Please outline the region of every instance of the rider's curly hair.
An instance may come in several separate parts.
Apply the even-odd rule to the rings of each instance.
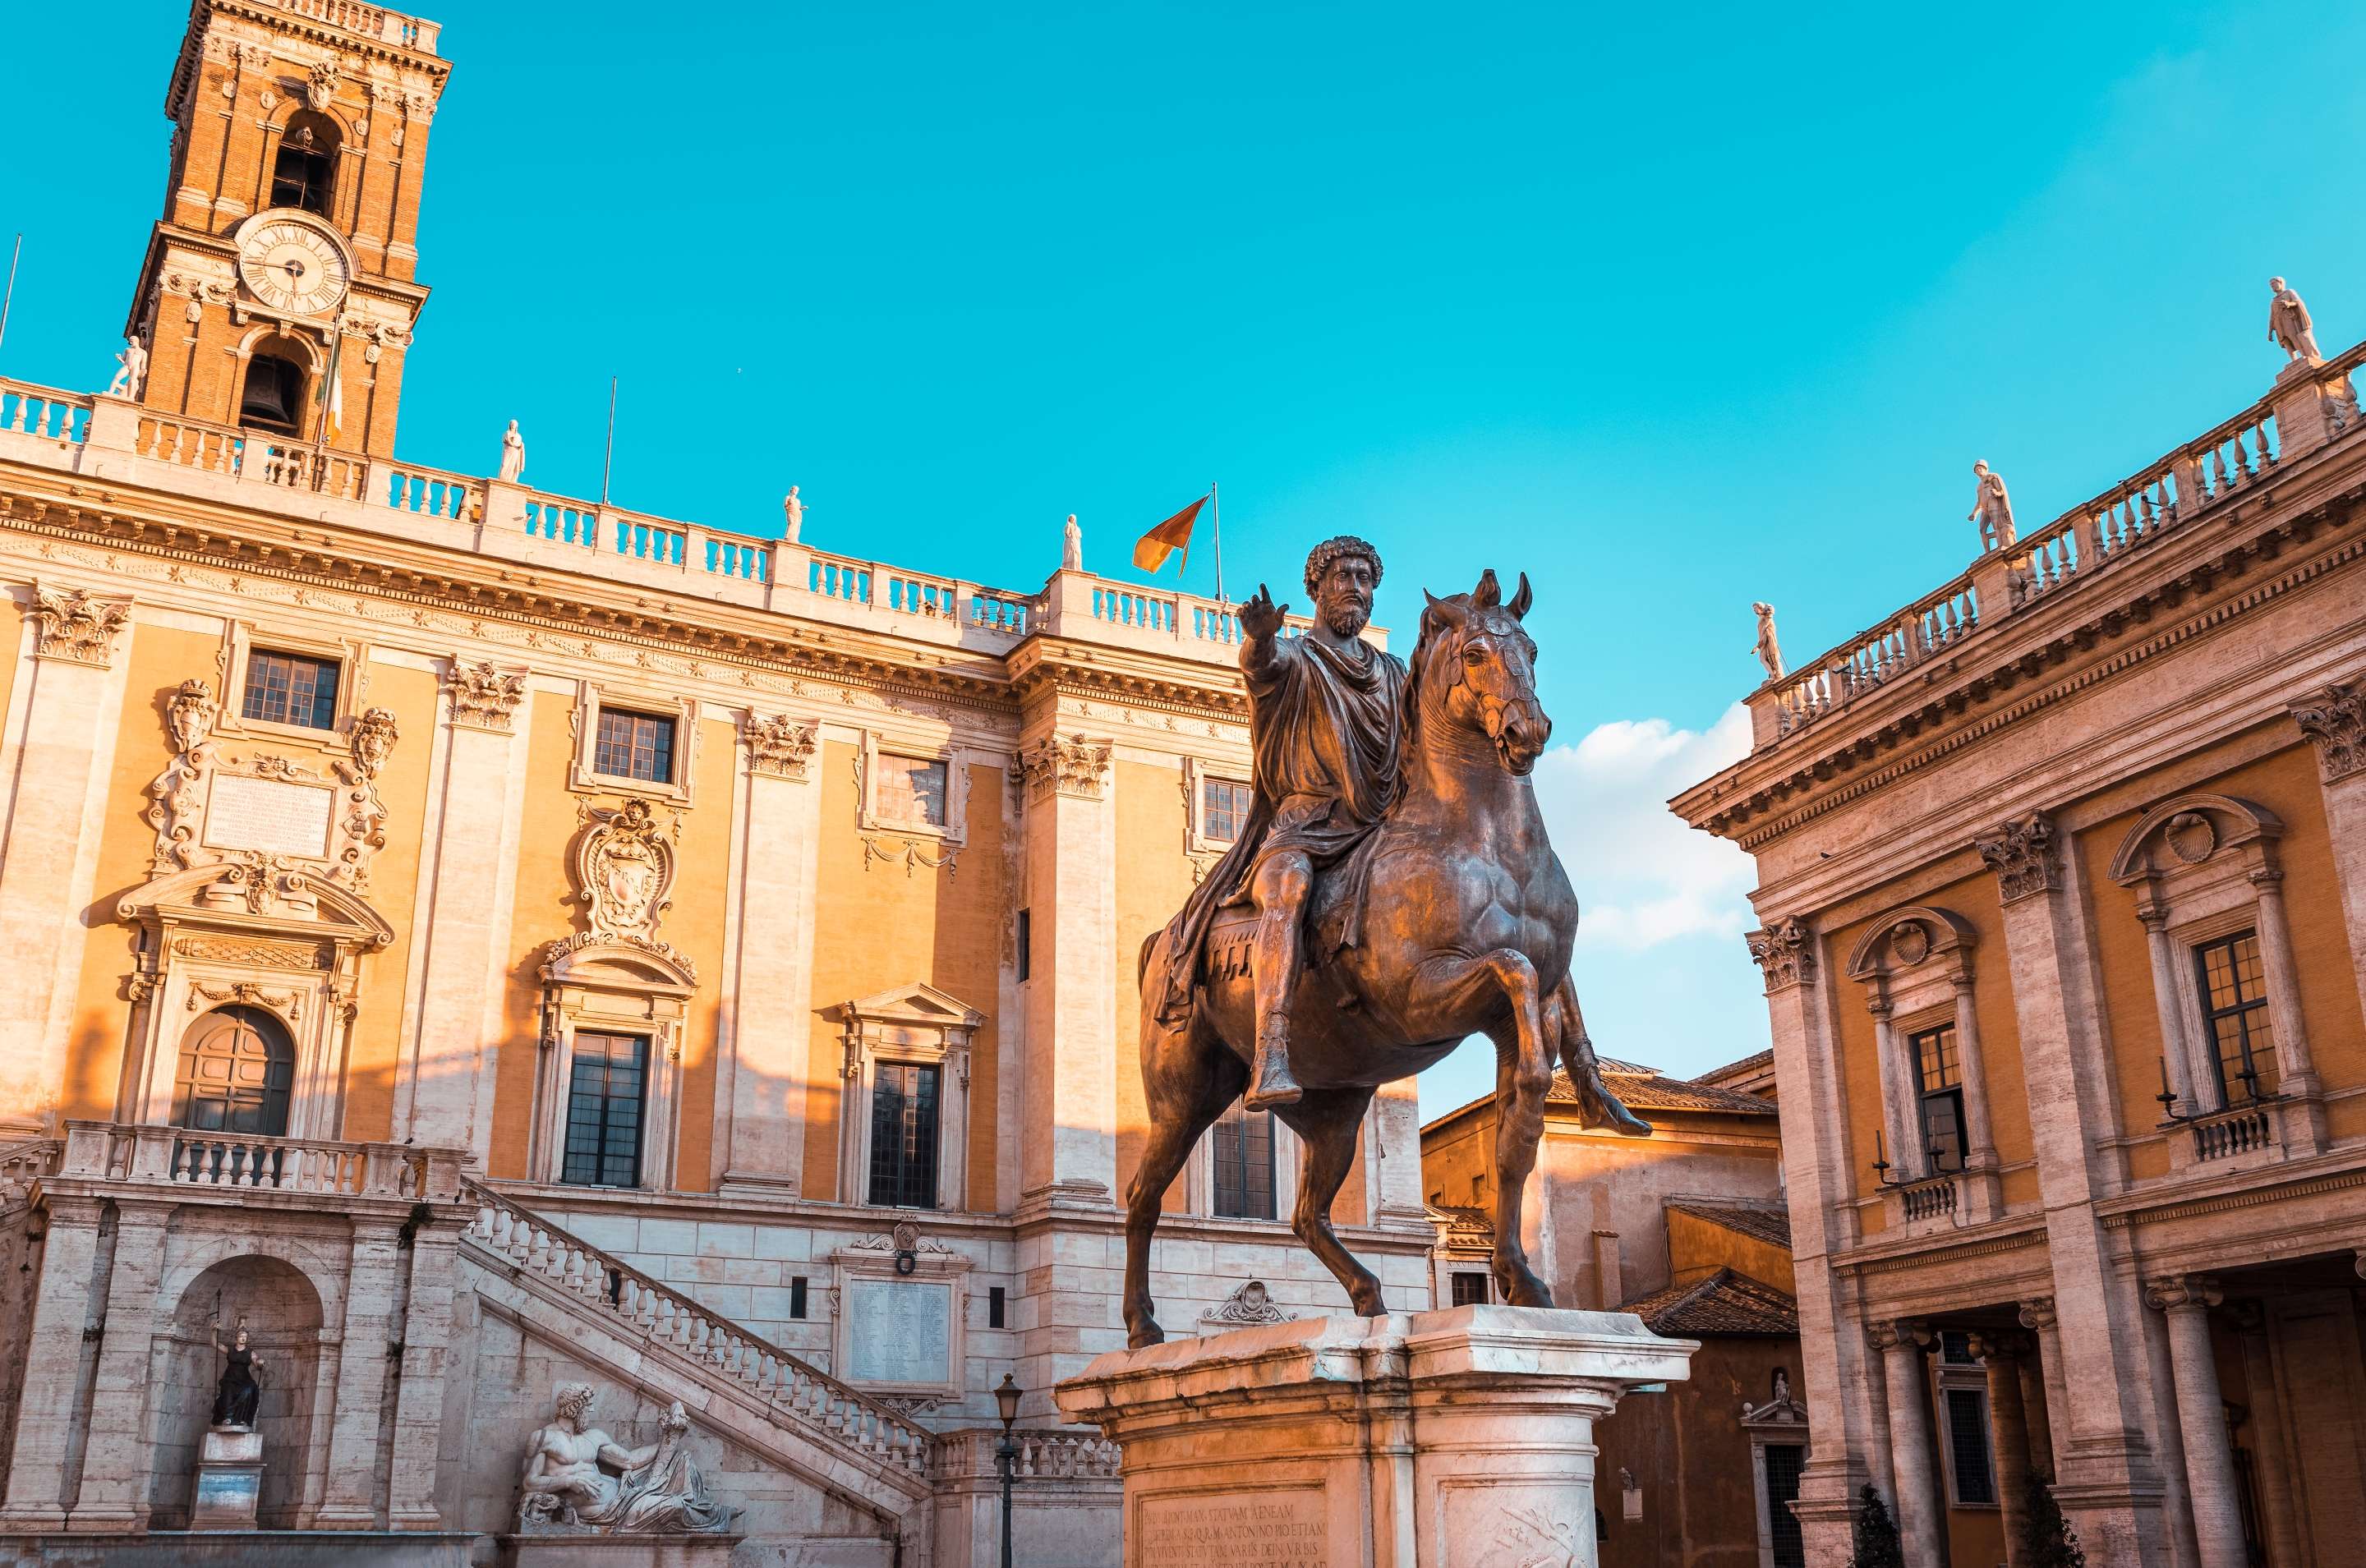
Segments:
[[[1319,544],[1310,553],[1305,565],[1303,579],[1305,588],[1310,596],[1314,594],[1320,582],[1331,565],[1341,557],[1359,554],[1371,561],[1375,588],[1382,574],[1381,558],[1374,546],[1360,538],[1351,536],[1339,536]]]

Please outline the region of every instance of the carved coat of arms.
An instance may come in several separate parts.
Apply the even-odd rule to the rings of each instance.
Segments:
[[[592,809],[593,827],[583,837],[577,857],[577,879],[582,898],[590,907],[589,922],[593,932],[603,938],[654,940],[658,922],[670,907],[677,861],[671,836],[657,820],[648,802],[634,798],[616,810]]]

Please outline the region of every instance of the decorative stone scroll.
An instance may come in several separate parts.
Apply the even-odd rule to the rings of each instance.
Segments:
[[[36,583],[31,612],[36,623],[36,657],[105,668],[110,665],[121,628],[130,621],[134,603],[128,597],[104,598],[82,589],[59,590]]]
[[[1021,752],[1018,762],[1029,800],[1040,800],[1054,794],[1092,800],[1103,799],[1113,758],[1113,741],[1075,734],[1062,736],[1054,732]]]
[[[759,773],[799,781],[809,779],[818,739],[818,724],[808,721],[800,721],[784,715],[762,716],[750,712],[742,722],[742,737],[748,748],[751,771]]]
[[[1978,840],[1976,845],[1984,863],[1998,876],[2001,900],[2008,903],[2037,894],[2056,891],[2061,886],[2061,863],[2055,849],[2055,831],[2045,817],[2034,815],[2007,822],[1994,835]]]
[[[2329,784],[2366,769],[2366,680],[2329,684],[2322,695],[2293,710],[2293,716],[2304,735],[2315,745],[2323,782]]]
[[[451,698],[451,722],[456,725],[504,734],[513,733],[514,712],[526,695],[525,671],[501,669],[486,660],[471,665],[456,662],[443,683]]]
[[[1752,957],[1763,969],[1765,991],[1770,995],[1795,987],[1812,977],[1815,970],[1815,945],[1813,933],[1796,919],[1785,919],[1761,931],[1747,933],[1746,939]]]
[[[1203,1313],[1199,1321],[1203,1325],[1219,1328],[1263,1325],[1294,1321],[1299,1314],[1284,1311],[1272,1299],[1263,1280],[1251,1280],[1235,1289],[1223,1302]]]

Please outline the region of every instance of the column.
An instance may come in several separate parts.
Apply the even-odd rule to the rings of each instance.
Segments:
[[[17,692],[8,718],[13,742],[0,759],[0,788],[10,789],[0,840],[0,950],[11,954],[10,982],[0,989],[0,1134],[30,1136],[55,1132],[65,1073],[74,988],[80,976],[85,932],[80,918],[60,918],[91,903],[98,844],[110,809],[108,792],[124,680],[114,660],[133,602],[43,583],[34,585],[16,679]]]
[[[819,789],[809,781],[817,746],[817,724],[749,713],[740,726],[744,765],[738,792],[726,961],[728,981],[721,994],[717,1135],[714,1150],[719,1192],[726,1197],[794,1197],[803,1170],[809,1061],[813,924],[817,905]]]
[[[2332,852],[2342,899],[2343,921],[2360,993],[2361,1010],[2366,1010],[2366,678],[2331,683],[2321,694],[2295,706],[2292,715],[2302,732],[2315,744]]]
[[[2260,1522],[2270,1562],[2278,1568],[2304,1561],[2295,1518],[2295,1502],[2292,1487],[2293,1459],[2285,1443],[2281,1393],[2268,1339],[2266,1317],[2257,1301],[2239,1303],[2239,1327],[2247,1391],[2257,1445],[2253,1473],[2259,1484]]]
[[[2161,1066],[2169,1092],[2177,1097],[2176,1111],[2186,1116],[2199,1115],[2219,1109],[2219,1099],[2209,1064],[2197,1058],[2184,1023],[2179,998],[2191,979],[2180,967],[2175,945],[2167,934],[2168,908],[2158,899],[2155,886],[2147,877],[2135,911],[2146,931],[2158,1027],[2163,1045]]]
[[[1890,1180],[1914,1180],[1927,1175],[1920,1120],[1916,1112],[1916,1065],[1907,1060],[1892,1025],[1892,1009],[1877,980],[1866,1005],[1876,1025],[1876,1064],[1881,1087]]]
[[[1795,1509],[1810,1562],[1843,1562],[1852,1554],[1852,1522],[1857,1491],[1869,1482],[1887,1482],[1890,1472],[1880,1369],[1857,1322],[1833,1259],[1855,1245],[1856,1168],[1846,1134],[1846,1106],[1829,994],[1820,976],[1819,938],[1799,920],[1775,918],[1746,939],[1764,978],[1774,1051],[1787,1100],[1782,1152],[1790,1206],[1801,1350],[1801,1388],[1818,1413]]]
[[[308,1528],[325,1529],[366,1529],[374,1528],[379,1440],[389,1370],[388,1348],[401,1337],[395,1315],[400,1293],[399,1226],[391,1221],[356,1220],[351,1245],[344,1317],[334,1375],[334,1403],[328,1445],[326,1489],[322,1504]]]
[[[513,730],[514,715],[528,694],[524,671],[456,664],[445,679],[447,711],[431,786],[428,845],[422,856],[413,931],[422,952],[416,994],[409,999],[403,1032],[403,1058],[393,1126],[393,1140],[468,1151],[472,1165],[481,1170],[489,1150],[492,1121],[491,1091],[500,1043],[507,1032],[505,1010],[515,865],[523,806],[524,755]]]
[[[1918,1337],[1924,1326],[1912,1319],[1876,1323],[1868,1331],[1868,1344],[1880,1355],[1887,1388],[1895,1509],[1908,1568],[1939,1568],[1943,1562],[1936,1458],[1932,1442],[1927,1379]]]
[[[464,1209],[452,1209],[416,1234],[410,1253],[411,1280],[401,1334],[402,1350],[389,1480],[389,1525],[397,1531],[444,1528],[434,1497],[447,1377],[469,1370],[450,1366],[450,1343],[459,1228],[468,1218]]]
[[[1991,1126],[1972,976],[1964,970],[1954,977],[1955,1030],[1966,1125],[1966,1169],[1993,1171],[1998,1164]]]
[[[98,1361],[91,1395],[79,1493],[67,1527],[73,1530],[133,1531],[146,1529],[149,1511],[152,1341],[160,1316],[159,1292],[170,1203],[118,1200],[112,1266],[108,1272]]]
[[[2101,1142],[2117,1134],[2114,1067],[2102,1051],[2105,1033],[2078,856],[2062,852],[2045,818],[2011,820],[1976,846],[1998,879],[2013,998],[2042,1198],[2046,1211],[2048,1259],[2056,1305],[2060,1376],[2080,1394],[2056,1407],[2052,1425],[2061,1464],[2056,1495],[2093,1561],[2121,1568],[2168,1563],[2158,1464],[2145,1437],[2151,1419],[2152,1390],[2142,1347],[2142,1300],[2134,1281],[2115,1268],[2095,1203],[2118,1190],[2117,1154]]]
[[[1994,1469],[2005,1540],[2006,1560],[2011,1568],[2020,1568],[2024,1559],[2030,1514],[2029,1493],[2034,1442],[2022,1394],[2020,1335],[2010,1332],[1984,1331],[1971,1336],[1973,1353],[1982,1358],[1987,1382]]]
[[[2214,1282],[2204,1276],[2166,1276],[2147,1282],[2146,1301],[2165,1314],[2180,1425],[2183,1435],[2189,1495],[2202,1568],[2247,1568],[2248,1562],[2233,1461],[2209,1328],[2208,1310],[2222,1299]]]
[[[2307,1037],[2282,891],[2282,873],[2270,863],[2248,874],[2257,896],[2257,928],[2269,999],[2282,1092],[2295,1096],[2315,1096],[2320,1089]],[[2294,1152],[2314,1153],[2314,1147]]]
[[[62,1529],[66,1461],[76,1419],[84,1329],[96,1318],[90,1292],[98,1255],[99,1204],[94,1199],[50,1199],[41,1268],[27,1347],[5,1506],[0,1506],[0,1529],[27,1533]]]
[[[2026,1299],[2019,1303],[2019,1322],[2035,1336],[2036,1355],[2022,1359],[2024,1414],[2030,1427],[2030,1440],[2034,1460],[2044,1466],[2049,1484],[2059,1477],[2060,1443],[2053,1429],[2054,1412],[2066,1410],[2067,1395],[2060,1380],[2060,1350],[2054,1300],[2047,1296]]]
[[[1116,1201],[1115,1074],[1116,1070],[1114,815],[1107,797],[1113,750],[1110,740],[1049,733],[1022,752],[1028,897],[1036,944],[1035,968],[1027,997],[1020,1209],[1080,1206],[1105,1213]]]

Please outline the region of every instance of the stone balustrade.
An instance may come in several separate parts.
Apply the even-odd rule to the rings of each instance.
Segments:
[[[1957,1206],[1957,1177],[1951,1172],[1905,1184],[1897,1190],[1903,1219],[1909,1223],[1953,1215]]]
[[[1015,1428],[1010,1435],[1017,1449],[1014,1474],[1020,1483],[1032,1480],[1117,1480],[1121,1473],[1121,1450],[1096,1431],[1070,1429]],[[939,1434],[935,1474],[938,1479],[998,1478],[997,1450],[1004,1434],[999,1427],[975,1427]]]
[[[2289,459],[2355,435],[2360,426],[2352,374],[2366,359],[2364,343],[2319,366],[2280,379],[2268,397],[2041,527],[2023,533],[2011,548],[1992,551],[1947,585],[1781,678],[1769,681],[1750,699],[1756,746],[1773,745],[1878,689],[1897,675],[2034,605],[2051,602],[2174,530],[2203,523],[2216,507],[2275,477]],[[2303,410],[2307,429],[2298,450],[2288,454],[2278,407]]]
[[[643,1273],[621,1259],[558,1228],[487,1186],[469,1180],[465,1194],[479,1209],[465,1234],[468,1243],[521,1272],[542,1280],[637,1337],[640,1343],[674,1353],[721,1373],[782,1421],[825,1433],[874,1461],[923,1477],[930,1472],[934,1435],[926,1428]]]
[[[35,1183],[55,1172],[62,1145],[62,1140],[45,1137],[0,1146],[0,1211],[10,1209],[24,1199]]]
[[[151,411],[118,398],[81,396],[0,378],[0,457],[104,479],[151,485],[311,521],[333,521],[409,540],[534,566],[578,571],[732,604],[1001,655],[1032,634],[1136,649],[1226,667],[1235,662],[1241,634],[1234,605],[1063,570],[1038,592],[1015,591],[647,514],[506,482],[439,471]],[[1284,635],[1301,635],[1311,622],[1292,615]]]
[[[2194,1140],[2194,1162],[2200,1164],[2267,1149],[2276,1142],[2274,1121],[2268,1104],[2259,1102],[2192,1118],[2186,1123]]]
[[[275,9],[424,54],[435,55],[441,24],[354,0],[268,0]]]
[[[152,1188],[177,1197],[215,1197],[232,1202],[263,1192],[451,1202],[460,1193],[459,1151],[389,1144],[270,1137],[156,1125],[68,1121],[62,1154],[51,1173],[62,1179]]]

